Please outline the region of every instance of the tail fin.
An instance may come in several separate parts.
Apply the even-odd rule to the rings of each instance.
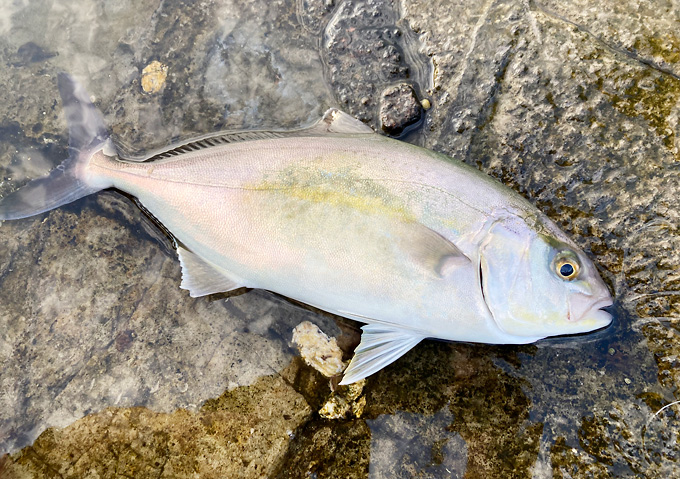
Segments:
[[[101,149],[106,156],[115,156],[115,149],[109,138],[108,133],[100,114],[90,100],[84,88],[68,75],[61,73],[57,79],[65,114],[69,127],[69,157],[46,176],[31,181],[18,190],[0,199],[0,221],[24,218],[45,212],[71,202],[105,188],[106,186],[89,184],[83,171],[94,154]]]

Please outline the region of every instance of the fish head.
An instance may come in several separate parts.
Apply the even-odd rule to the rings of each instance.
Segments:
[[[606,285],[598,274],[595,266],[582,251],[551,223],[548,228],[535,229],[520,220],[495,223],[489,230],[480,248],[479,274],[483,297],[499,329],[507,335],[513,336],[516,342],[529,342],[550,336],[584,333],[602,328],[612,323],[612,316],[602,309],[613,304],[612,298]]]

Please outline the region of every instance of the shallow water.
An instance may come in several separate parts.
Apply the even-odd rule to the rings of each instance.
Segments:
[[[223,129],[294,127],[312,122],[329,106],[338,106],[380,130],[383,90],[403,82],[433,105],[404,138],[476,165],[526,196],[562,226],[594,259],[616,297],[614,326],[592,335],[546,340],[530,346],[487,346],[426,341],[366,382],[362,416],[337,420],[322,419],[317,413],[331,393],[328,382],[299,359],[291,343],[293,327],[309,319],[348,349],[358,341],[358,324],[297,306],[273,294],[254,290],[232,297],[191,298],[178,288],[181,273],[170,243],[127,197],[108,191],[40,216],[0,225],[0,449],[1,477],[82,477],[93,470],[102,475],[236,477],[668,477],[679,474],[678,407],[680,332],[680,205],[678,104],[680,99],[680,10],[662,1],[550,2],[495,1],[479,2],[302,1],[106,2],[6,2],[0,9],[0,196],[52,167],[67,155],[67,137],[56,86],[57,72],[72,73],[94,97],[118,141],[131,153],[147,151],[175,140]],[[142,71],[155,60],[168,69],[158,91],[151,91]]]

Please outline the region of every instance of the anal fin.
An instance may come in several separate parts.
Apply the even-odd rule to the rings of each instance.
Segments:
[[[341,385],[351,384],[364,378],[376,372],[390,364],[405,354],[423,340],[426,336],[394,326],[383,324],[367,324],[362,327],[362,335],[361,340],[349,365],[344,373]]]
[[[211,294],[230,291],[244,286],[239,284],[195,254],[180,246],[176,249],[182,270],[182,279],[180,288],[190,291],[190,297],[199,297]]]

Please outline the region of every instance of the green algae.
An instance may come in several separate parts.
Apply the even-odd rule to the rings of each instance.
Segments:
[[[579,479],[583,478],[602,479],[612,478],[606,466],[601,463],[594,462],[590,456],[580,453],[573,447],[568,445],[565,437],[557,437],[550,450],[550,462],[554,479]]]
[[[578,431],[578,448],[569,444],[566,438],[558,437],[551,448],[551,466],[554,478],[645,477],[653,478],[672,477],[677,473],[680,448],[677,439],[680,432],[677,413],[666,408],[662,410],[659,406],[665,402],[659,394],[647,391],[628,403],[613,402],[608,412],[592,413],[582,417]]]
[[[665,387],[673,389],[677,399],[680,395],[680,343],[679,339],[680,335],[680,320],[676,319],[668,321],[664,324],[660,323],[651,323],[643,327],[643,332],[648,340],[648,347],[653,354],[658,368],[658,381]],[[676,304],[680,304],[680,300]]]
[[[680,63],[680,39],[673,32],[664,32],[663,36],[650,36],[637,38],[633,44],[633,48],[638,51],[647,51],[651,52],[652,56],[663,59],[663,61],[673,64]]]
[[[630,77],[628,84],[620,94],[602,91],[611,98],[613,107],[629,117],[641,116],[646,119],[668,149],[675,149],[675,133],[668,121],[669,117],[680,101],[680,80],[668,74],[662,74],[651,69],[644,69]]]
[[[332,479],[336,478],[361,479],[368,477],[370,456],[371,431],[364,420],[358,419],[333,423],[323,420],[311,421],[298,431],[300,439],[292,444],[285,459],[274,477],[281,479],[305,478],[314,477],[320,479]]]
[[[613,457],[609,450],[610,442],[606,437],[606,429],[610,423],[604,418],[593,416],[587,416],[582,419],[581,426],[579,430],[579,442],[582,449],[596,459],[600,463],[613,466]]]

